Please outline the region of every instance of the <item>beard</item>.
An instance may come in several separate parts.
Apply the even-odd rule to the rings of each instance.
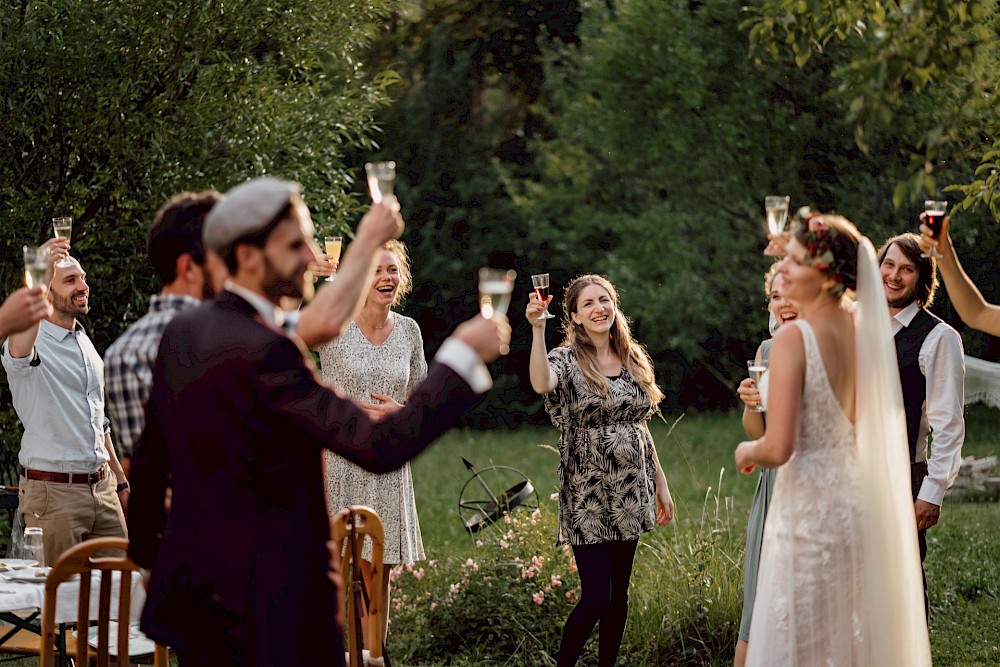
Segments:
[[[57,312],[68,317],[74,318],[86,315],[89,311],[89,294],[87,303],[81,306],[76,304],[73,299],[76,297],[87,293],[78,291],[66,297],[51,291],[53,309]]]
[[[303,265],[286,274],[278,270],[265,254],[264,260],[265,264],[265,272],[264,289],[267,294],[274,298],[288,297],[296,299],[302,299],[304,294],[304,287],[309,266]]]
[[[915,301],[915,295],[911,293],[895,299],[889,299],[888,304],[889,308],[901,310],[905,308]]]

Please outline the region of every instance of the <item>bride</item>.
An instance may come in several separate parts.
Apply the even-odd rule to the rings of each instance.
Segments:
[[[778,269],[785,279],[785,296],[799,305],[799,319],[776,334],[771,351],[767,433],[758,440],[740,443],[735,453],[737,468],[748,474],[758,465],[779,468],[762,547],[758,589],[769,593],[755,599],[748,666],[813,666],[918,667],[931,664],[909,481],[902,402],[888,312],[872,245],[842,216],[824,215],[810,217],[794,236]],[[858,302],[852,314],[847,294],[856,290]]]

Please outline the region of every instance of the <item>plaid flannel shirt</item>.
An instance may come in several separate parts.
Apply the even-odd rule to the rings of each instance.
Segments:
[[[144,408],[150,394],[153,367],[162,335],[168,323],[179,313],[198,305],[200,301],[194,297],[179,295],[155,295],[151,298],[149,312],[127,329],[105,352],[105,380],[108,406],[117,442],[123,456],[130,457],[143,429],[145,420]]]

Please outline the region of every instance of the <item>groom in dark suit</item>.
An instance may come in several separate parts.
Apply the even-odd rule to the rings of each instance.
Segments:
[[[230,277],[221,295],[177,316],[165,330],[154,371],[146,428],[134,452],[130,514],[131,555],[141,566],[152,569],[141,627],[149,637],[176,648],[182,667],[197,665],[343,665],[339,579],[330,540],[329,519],[322,486],[321,451],[325,448],[378,473],[396,468],[417,454],[453,423],[492,384],[483,362],[493,359],[509,340],[509,325],[478,316],[460,326],[442,346],[426,377],[403,408],[376,423],[358,406],[317,381],[304,349],[282,329],[281,297],[301,297],[314,254],[312,221],[296,184],[263,177],[233,188],[205,219],[204,242],[225,261]],[[377,248],[403,231],[397,203],[391,197],[366,215],[331,287],[343,291],[343,322],[350,322],[369,283]],[[163,506],[168,485],[173,489],[169,515]]]

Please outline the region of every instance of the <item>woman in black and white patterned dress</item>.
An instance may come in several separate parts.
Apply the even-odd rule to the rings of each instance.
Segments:
[[[571,544],[581,580],[582,595],[565,624],[557,667],[573,667],[595,626],[599,623],[599,667],[611,667],[615,662],[624,632],[628,611],[628,586],[639,536],[673,519],[674,507],[647,424],[663,396],[655,381],[651,359],[645,349],[633,339],[613,285],[601,275],[584,275],[573,280],[565,289],[564,312],[565,338],[561,346],[546,354],[543,311],[548,304],[532,294],[525,313],[534,330],[529,373],[533,388],[544,396],[546,410],[559,430],[559,542]]]
[[[428,374],[421,333],[415,320],[391,311],[410,290],[411,280],[408,255],[404,245],[398,240],[391,240],[383,247],[373,275],[369,293],[360,314],[344,329],[343,335],[318,348],[323,378],[372,411],[392,411],[405,401],[413,389]],[[383,474],[373,473],[331,452],[325,452],[324,459],[328,507],[331,516],[347,505],[366,505],[375,509],[383,523],[385,534],[384,560],[386,564],[411,563],[425,558],[416,508],[410,463],[395,471]],[[381,586],[384,600],[388,601],[390,567],[384,568],[382,582],[371,581],[371,543],[366,541],[361,555],[362,573],[367,587]],[[384,623],[388,622],[387,603]]]

